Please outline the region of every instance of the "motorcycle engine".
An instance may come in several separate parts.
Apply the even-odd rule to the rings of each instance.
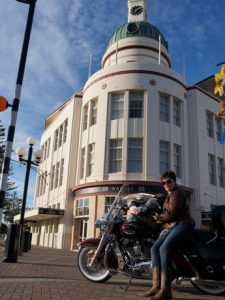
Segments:
[[[130,258],[132,258],[133,261],[138,261],[144,259],[149,259],[151,255],[150,250],[153,243],[153,241],[150,237],[149,239],[140,240],[134,239],[124,239],[123,243],[126,249],[129,254]]]

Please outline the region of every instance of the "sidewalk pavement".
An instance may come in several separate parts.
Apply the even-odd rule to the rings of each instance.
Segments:
[[[42,300],[57,299],[70,300],[74,299],[99,300],[140,300],[145,298],[139,296],[140,293],[147,289],[150,283],[146,281],[142,281],[138,280],[132,281],[132,285],[125,293],[121,288],[122,285],[124,288],[127,281],[126,277],[119,275],[115,276],[106,283],[93,283],[85,279],[80,273],[76,261],[77,253],[72,251],[66,251],[36,246],[32,246],[31,250],[22,256],[18,256],[18,263],[6,263],[2,262],[3,258],[3,242],[0,246],[0,300],[10,299],[15,300]],[[178,300],[182,300],[186,299],[193,300],[224,300],[225,296],[214,296],[204,295],[193,288],[190,284],[187,283],[180,286],[173,286],[173,299]]]

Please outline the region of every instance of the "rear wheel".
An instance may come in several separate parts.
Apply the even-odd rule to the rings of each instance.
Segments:
[[[214,295],[220,295],[224,293],[225,293],[225,285],[223,284],[217,283],[215,280],[213,283],[201,282],[201,283],[199,282],[191,281],[192,285],[197,289],[204,293]]]
[[[94,254],[96,250],[96,247],[92,246],[88,246],[88,247],[81,248],[78,254],[78,266],[80,270],[80,271],[84,277],[93,282],[105,282],[111,278],[111,274],[110,276],[109,271],[107,268],[104,264],[104,260],[103,256],[98,257],[94,263],[90,267],[89,265]]]

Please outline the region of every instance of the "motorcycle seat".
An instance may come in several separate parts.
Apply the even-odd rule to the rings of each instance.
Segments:
[[[215,239],[217,235],[216,234],[215,232],[206,230],[204,229],[195,229],[194,232],[194,241],[205,242],[205,243],[210,242],[210,241]]]

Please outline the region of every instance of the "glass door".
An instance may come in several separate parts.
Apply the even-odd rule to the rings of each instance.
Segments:
[[[87,234],[88,220],[86,219],[81,219],[80,221],[80,225],[79,238],[79,242],[85,240],[87,238]]]

